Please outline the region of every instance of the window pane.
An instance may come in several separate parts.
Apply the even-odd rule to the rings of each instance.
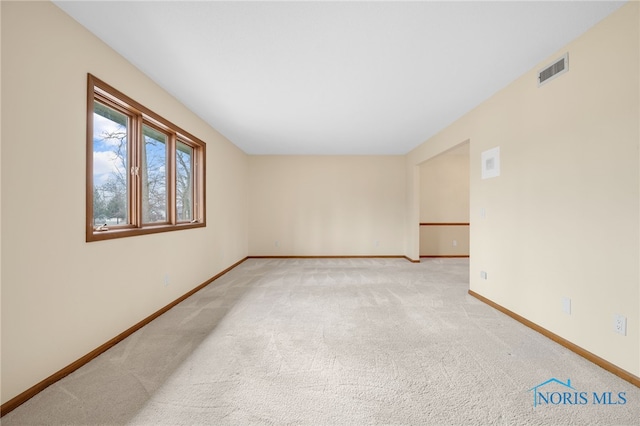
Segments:
[[[143,128],[144,146],[142,152],[141,164],[142,178],[142,207],[143,223],[166,222],[167,218],[167,135],[145,124]]]
[[[93,127],[93,220],[94,226],[128,224],[130,223],[127,192],[129,187],[128,160],[128,133],[129,121],[128,116],[98,102],[94,102]]]
[[[177,221],[190,221],[194,220],[193,211],[193,148],[183,143],[178,141],[176,147],[176,197]]]

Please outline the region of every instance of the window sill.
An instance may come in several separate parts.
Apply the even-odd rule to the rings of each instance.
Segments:
[[[173,225],[165,225],[147,226],[140,228],[118,228],[101,231],[97,231],[93,229],[89,230],[86,236],[86,242],[100,241],[121,238],[151,234],[198,228],[206,227],[206,223],[202,222],[195,223],[184,223]]]

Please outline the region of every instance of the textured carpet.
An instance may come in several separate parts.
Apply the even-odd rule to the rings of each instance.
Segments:
[[[640,424],[640,390],[467,295],[468,259],[423,260],[419,265],[399,259],[250,259],[71,375],[58,382],[3,418],[2,425],[68,424],[151,425],[267,425],[452,424],[489,425],[599,424],[606,425]],[[570,379],[573,390],[555,381],[545,386],[551,402],[535,401],[532,388],[554,377],[563,383]],[[626,404],[603,404],[602,393],[612,392],[609,402],[621,402],[620,391]],[[553,403],[569,389],[569,398],[562,403]],[[599,403],[592,401],[594,391]]]

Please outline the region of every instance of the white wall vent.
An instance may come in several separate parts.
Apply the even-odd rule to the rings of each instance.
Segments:
[[[562,57],[550,65],[544,68],[538,72],[538,87],[552,80],[565,73],[569,70],[568,53],[565,53]]]

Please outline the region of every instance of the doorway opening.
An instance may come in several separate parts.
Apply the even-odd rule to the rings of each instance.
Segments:
[[[420,257],[469,257],[470,247],[469,227],[470,223],[470,142],[466,141],[426,161],[419,166],[420,176],[420,208],[419,212],[420,224],[420,244],[419,253]]]

